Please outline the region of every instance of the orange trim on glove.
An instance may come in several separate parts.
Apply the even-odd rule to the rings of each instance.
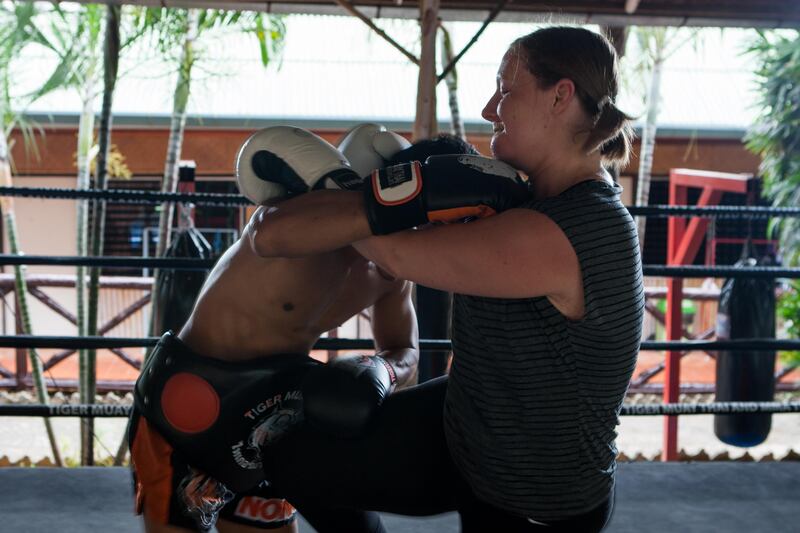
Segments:
[[[473,217],[484,218],[496,214],[495,210],[487,206],[480,205],[478,206],[473,206],[454,208],[428,212],[428,218],[430,222],[451,222],[468,217]]]

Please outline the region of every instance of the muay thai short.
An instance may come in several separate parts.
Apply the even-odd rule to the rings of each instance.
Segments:
[[[135,486],[137,511],[160,523],[207,530],[221,517],[245,524],[269,528],[279,527],[294,520],[296,510],[271,489],[262,471],[262,454],[265,449],[303,421],[303,404],[300,386],[307,371],[320,363],[304,354],[275,354],[243,362],[228,362],[196,354],[171,332],[161,338],[144,365],[134,391],[134,405],[129,425],[128,435]]]

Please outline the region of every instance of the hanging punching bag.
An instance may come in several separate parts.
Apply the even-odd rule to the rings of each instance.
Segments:
[[[159,311],[156,325],[158,334],[171,330],[177,332],[182,328],[189,316],[202,286],[207,276],[207,271],[202,271],[167,269],[160,269],[158,273],[157,292],[158,303],[157,307]],[[194,226],[182,228],[178,231],[166,252],[164,257],[181,258],[211,259],[213,255],[212,247],[205,238]]]
[[[716,331],[718,340],[754,338],[775,339],[775,294],[774,279],[733,278],[727,280],[721,289]],[[774,377],[775,351],[738,351],[718,351],[716,362],[716,402],[760,402],[773,400],[775,385]],[[762,443],[767,437],[771,428],[771,413],[751,413],[747,414],[714,415],[714,432],[721,441],[734,446],[749,447]],[[758,265],[756,259],[748,258],[739,261],[734,265],[750,267]]]
[[[190,315],[201,288],[207,276],[207,271],[200,271],[169,269],[158,269],[154,293],[153,318],[154,334],[159,335],[170,330],[177,332],[181,329]],[[165,257],[178,258],[212,259],[215,251],[194,224],[194,204],[178,204],[178,230],[165,253]],[[195,165],[193,161],[181,161],[179,167],[179,175],[178,192],[195,193]]]

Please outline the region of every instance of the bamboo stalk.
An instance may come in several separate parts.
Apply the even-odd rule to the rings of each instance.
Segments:
[[[106,11],[106,28],[104,44],[104,86],[102,108],[98,137],[99,149],[96,167],[95,189],[107,190],[107,164],[110,146],[113,95],[117,79],[120,45],[120,20],[121,8],[117,5],[108,5]],[[94,200],[88,246],[95,257],[102,255],[106,205],[105,201]],[[87,335],[94,336],[98,334],[99,267],[92,267],[89,271],[88,305],[86,325]],[[87,369],[86,382],[87,394],[94,398],[96,390],[96,350],[90,348],[87,352]],[[94,422],[92,418],[90,430],[93,436]]]
[[[659,112],[659,103],[663,61],[659,56],[654,61],[648,96],[646,119],[642,131],[636,202],[637,206],[648,206],[657,127],[657,120]],[[647,218],[640,215],[637,219],[637,230],[641,249],[644,250],[646,224]]]
[[[17,310],[20,315],[23,332],[29,334],[33,331],[28,308],[27,291],[23,266],[17,264],[14,268],[14,273],[17,301]],[[2,197],[0,201],[0,210],[2,210],[5,225],[11,254],[20,255],[13,199],[9,197]],[[49,404],[49,398],[43,376],[42,363],[37,351],[29,348],[28,353],[34,387],[38,402],[42,404]],[[0,134],[0,182],[5,186],[12,186],[11,171],[7,156],[7,145],[5,136]],[[46,417],[43,419],[54,459],[54,463],[58,466],[64,466],[50,418]]]
[[[451,115],[451,133],[465,141],[466,137],[464,123],[460,113],[460,108],[458,100],[458,79],[457,72],[453,58],[453,50],[452,43],[449,32],[443,23],[440,26],[442,37],[442,63],[452,65],[444,78],[448,91],[448,102]]]
[[[436,38],[438,23],[439,0],[424,0],[420,3],[421,17],[420,21],[421,33],[421,54],[419,66],[419,71],[416,113],[413,134],[414,141],[431,138],[437,134],[436,109]]]
[[[89,81],[83,88],[83,107],[79,123],[77,164],[78,162],[77,185],[78,190],[85,190],[89,188],[90,176],[90,153],[93,142],[94,130],[94,112],[93,107],[94,89]],[[94,373],[95,365],[88,350],[82,349],[79,352],[79,377],[81,402],[85,404],[94,403],[94,392],[91,387],[91,377]],[[88,334],[86,318],[86,268],[78,265],[76,283],[78,335],[84,336]],[[77,237],[77,255],[83,257],[88,256],[88,244],[87,240],[89,212],[88,200],[78,200]],[[92,465],[94,461],[93,444],[93,418],[80,418],[81,449],[81,465]],[[94,77],[89,72],[86,79],[90,80]]]
[[[199,14],[197,10],[189,10],[189,14],[179,67],[178,78],[173,99],[173,108],[164,174],[162,178],[161,192],[176,192],[178,180],[179,164],[186,121],[186,110],[191,88],[192,69],[195,59],[195,44],[199,31]],[[164,203],[159,218],[159,240],[156,253],[157,257],[163,257],[169,245],[174,209],[174,203]],[[150,335],[155,336],[160,335],[161,311],[159,307],[159,271],[155,270],[153,277],[154,281],[151,304]],[[149,357],[150,349],[145,356]]]

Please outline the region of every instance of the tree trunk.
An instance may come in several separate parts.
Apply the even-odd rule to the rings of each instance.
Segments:
[[[195,58],[194,46],[197,38],[199,13],[197,10],[189,10],[187,25],[174,96],[168,148],[161,190],[163,192],[176,192],[177,188],[180,156],[186,121],[186,109],[190,94],[192,69]],[[159,219],[159,237],[156,256],[161,257],[165,254],[170,242],[170,234],[174,213],[174,203],[164,202]],[[152,293],[151,306],[150,335],[159,335],[160,313],[158,306],[157,289],[158,269],[154,273],[154,285]]]
[[[117,78],[120,46],[120,37],[119,33],[121,8],[117,5],[108,4],[107,8],[104,47],[104,91],[98,136],[99,150],[96,163],[96,176],[94,187],[99,190],[107,190],[107,164],[110,147],[112,116],[111,111],[115,86]],[[92,221],[89,237],[89,245],[93,256],[102,256],[104,246],[104,231],[106,202],[93,200]],[[92,337],[98,334],[98,308],[100,267],[90,267],[87,319],[87,334]],[[93,372],[88,375],[88,387],[93,398],[96,388],[96,374]],[[96,361],[96,350],[88,350],[88,360],[92,362],[93,368]]]
[[[660,88],[663,66],[664,61],[659,50],[654,61],[647,101],[647,110],[645,123],[643,129],[640,148],[638,181],[636,201],[636,206],[644,206],[648,205],[657,127],[657,120],[659,112]],[[637,226],[641,250],[644,250],[646,217],[640,215],[637,219]]]
[[[604,26],[602,28],[603,32],[616,51],[618,58],[620,59],[624,56],[626,48],[628,33],[628,26]]]
[[[448,100],[451,117],[451,133],[465,141],[466,139],[464,124],[463,120],[460,114],[460,109],[458,99],[458,85],[457,66],[454,66],[444,79],[448,90]],[[443,23],[440,27],[442,35],[442,65],[446,66],[450,64],[454,58],[452,43],[449,32]]]
[[[417,101],[413,137],[414,141],[432,138],[437,134],[436,103],[436,35],[438,24],[439,0],[422,0],[420,3],[421,51],[419,71]]]
[[[77,154],[77,190],[88,190],[90,183],[90,152],[93,144],[94,130],[94,90],[91,81],[87,81],[82,91],[83,107],[79,124]],[[88,350],[83,349],[79,351],[79,383],[81,404],[94,403],[94,389],[91,385],[96,365]],[[78,335],[87,336],[86,309],[86,268],[79,266],[77,270],[76,286],[77,298],[76,314],[78,326]],[[87,239],[89,214],[88,200],[78,200],[77,227],[77,256],[87,257],[88,247]],[[81,465],[92,465],[94,460],[93,447],[93,417],[81,418]],[[91,80],[92,76],[88,75],[86,79]]]
[[[31,322],[27,302],[27,288],[25,280],[24,267],[18,265],[14,267],[17,310],[20,314],[23,332],[27,334],[32,333]],[[12,255],[21,255],[18,244],[13,199],[12,197],[2,197],[0,201],[0,208],[3,214],[4,223],[8,236],[9,250]],[[49,404],[49,398],[46,385],[44,380],[41,360],[36,350],[32,348],[28,350],[34,387],[38,402],[42,404]],[[10,167],[7,141],[4,132],[0,136],[0,184],[7,187],[13,186]],[[43,418],[46,431],[56,466],[64,466],[50,418]]]

